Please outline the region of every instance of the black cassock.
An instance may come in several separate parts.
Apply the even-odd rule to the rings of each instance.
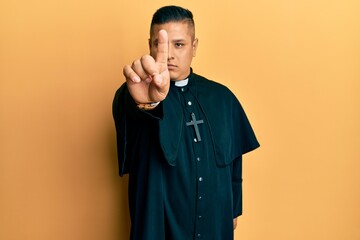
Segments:
[[[172,81],[168,96],[154,110],[146,111],[137,109],[136,105],[129,93],[125,84],[116,92],[113,104],[113,112],[117,134],[117,144],[120,175],[129,173],[129,202],[131,222],[131,239],[152,240],[188,240],[195,239],[218,240],[233,240],[233,218],[242,214],[242,155],[258,147],[258,142],[247,118],[240,104],[234,95],[224,86],[195,74],[191,72],[187,86],[177,87]]]

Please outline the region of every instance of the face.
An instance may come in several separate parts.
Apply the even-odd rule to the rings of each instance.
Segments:
[[[194,32],[187,22],[170,22],[165,24],[155,25],[153,26],[153,30],[151,38],[149,41],[150,51],[150,55],[156,59],[158,32],[162,29],[166,30],[168,35],[169,41],[168,66],[168,69],[170,73],[170,78],[172,81],[183,80],[189,76],[190,72],[190,68],[193,56],[195,57],[198,43],[198,39],[194,39]]]

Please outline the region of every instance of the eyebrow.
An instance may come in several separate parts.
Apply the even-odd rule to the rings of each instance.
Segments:
[[[180,38],[178,39],[174,39],[170,42],[186,42],[186,39]]]
[[[171,40],[172,43],[181,42],[186,42],[187,40],[183,38],[177,38],[179,39],[175,39]],[[155,44],[158,43],[158,38],[154,39],[154,42]]]

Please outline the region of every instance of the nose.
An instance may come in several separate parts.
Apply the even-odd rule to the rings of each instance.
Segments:
[[[173,52],[174,54],[173,49],[173,45],[172,47],[170,43],[169,42],[168,55],[168,61],[174,59],[174,57]]]

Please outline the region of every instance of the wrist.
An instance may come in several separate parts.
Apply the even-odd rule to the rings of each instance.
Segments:
[[[141,103],[137,104],[137,106],[139,109],[146,110],[151,110],[155,108],[159,105],[160,102],[156,102],[152,103]]]

